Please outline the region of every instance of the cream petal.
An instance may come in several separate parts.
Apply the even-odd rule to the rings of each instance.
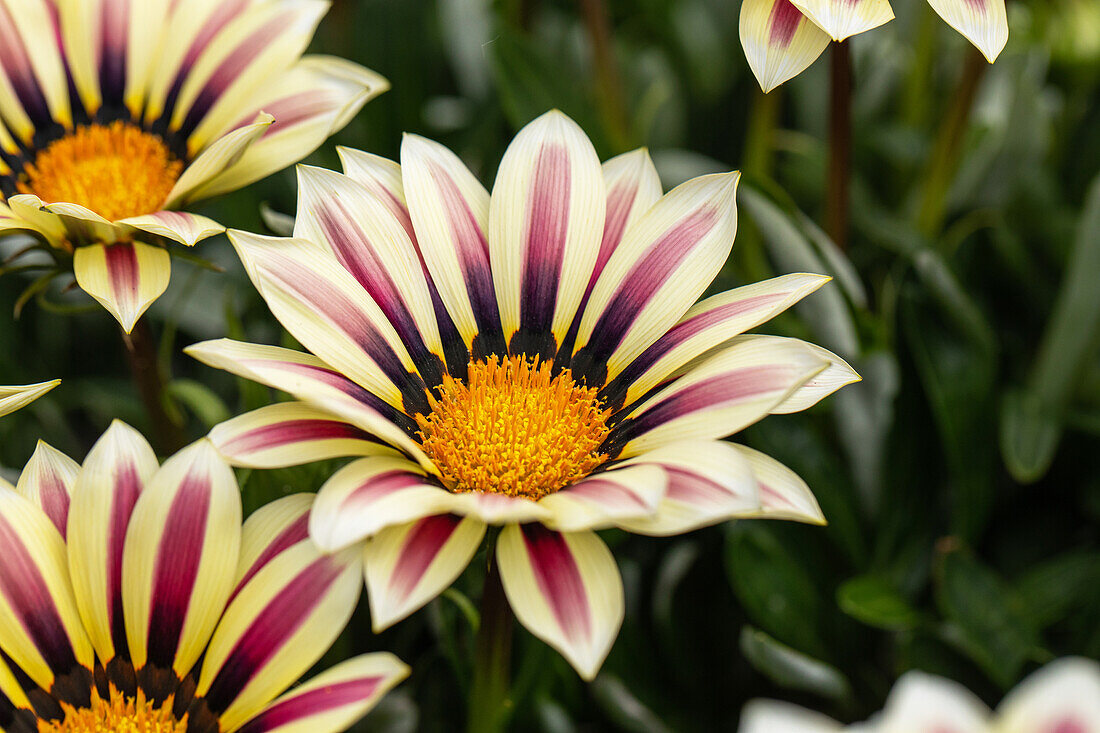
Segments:
[[[651,464],[612,469],[586,478],[540,500],[539,505],[551,511],[553,516],[543,522],[554,530],[565,532],[606,529],[633,520],[644,520],[655,515],[669,485],[669,477],[660,465]]]
[[[90,245],[77,248],[74,257],[74,270],[78,285],[108,310],[127,334],[132,331],[137,321],[154,301],[166,290],[170,280],[170,257],[164,249],[135,241],[104,245]]]
[[[1009,33],[1005,0],[928,0],[931,7],[951,26],[977,47],[989,62],[993,63],[1006,45]]]
[[[20,476],[16,490],[35,504],[47,515],[64,538],[67,531],[67,524],[72,492],[80,467],[74,460],[40,440],[33,455],[24,468]]]
[[[51,381],[22,386],[12,386],[8,387],[0,386],[0,416],[10,414],[24,407],[50,391],[60,384],[61,380],[56,379]]]
[[[739,34],[747,61],[762,90],[767,93],[799,74],[815,62],[831,41],[828,34],[816,25],[788,0],[743,0],[740,13]]]
[[[894,15],[888,0],[791,0],[792,3],[835,41],[842,41],[849,37],[877,27],[893,19]]]

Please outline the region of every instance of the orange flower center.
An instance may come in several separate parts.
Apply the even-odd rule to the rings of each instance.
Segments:
[[[609,432],[606,423],[610,413],[602,408],[595,389],[576,384],[568,368],[553,377],[549,362],[537,363],[522,356],[500,360],[495,356],[484,362],[470,363],[466,383],[445,375],[439,398],[430,397],[431,414],[416,416],[423,449],[441,471],[444,484],[454,492],[476,491],[537,499],[563,488],[588,474],[608,457],[597,451]]]
[[[60,721],[38,720],[38,733],[185,733],[187,726],[187,715],[178,721],[172,713],[173,699],[171,695],[162,705],[157,706],[147,699],[143,691],[139,690],[136,698],[125,696],[111,684],[109,700],[102,699],[94,689],[90,707],[77,709],[65,703],[61,703],[66,717]]]
[[[176,159],[161,138],[122,121],[106,125],[81,126],[71,133],[51,143],[36,155],[34,162],[25,166],[25,179],[19,183],[19,191],[35,194],[48,203],[62,202],[79,204],[112,221],[155,212],[161,208],[182,171],[184,163]]]

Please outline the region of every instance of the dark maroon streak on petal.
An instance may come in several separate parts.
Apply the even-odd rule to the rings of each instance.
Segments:
[[[137,298],[139,283],[138,261],[135,247],[128,242],[105,246],[105,262],[113,292],[116,298],[121,301],[125,301],[132,304]]]
[[[370,698],[384,679],[380,677],[371,677],[340,682],[322,687],[273,704],[239,729],[237,733],[261,733],[275,729],[305,718],[359,702]]]
[[[521,529],[537,584],[565,636],[572,641],[580,637],[590,641],[592,632],[589,606],[585,587],[577,564],[563,536],[538,524],[525,524]]]
[[[60,617],[37,565],[13,528],[5,517],[0,515],[0,590],[11,607],[14,618],[5,621],[19,624],[55,674],[64,675],[76,666],[77,662]]]
[[[677,347],[691,338],[706,330],[744,313],[780,301],[786,297],[788,293],[775,293],[748,298],[708,310],[677,324],[648,348],[607,385],[607,396],[621,391],[624,396],[629,387],[660,359]]]
[[[241,434],[226,442],[222,447],[226,451],[238,454],[250,454],[292,443],[312,441],[345,439],[358,440],[371,440],[371,436],[348,423],[337,420],[309,419],[297,419],[260,427]]]
[[[190,603],[201,560],[211,498],[210,476],[189,474],[184,480],[170,507],[157,552],[156,564],[154,569],[152,598],[148,623],[148,662],[163,669],[172,666]],[[220,548],[211,548],[215,553]]]
[[[590,499],[601,504],[610,504],[627,505],[643,510],[649,507],[642,499],[619,483],[603,479],[589,479],[582,483],[562,490],[563,494],[573,497]]]
[[[407,599],[421,579],[433,560],[452,535],[462,521],[460,517],[452,515],[439,515],[420,519],[413,527],[406,536],[390,579],[389,591],[402,602]]]
[[[119,467],[115,482],[109,532],[107,538],[107,588],[109,607],[108,611],[113,643],[116,653],[129,658],[123,611],[122,588],[122,568],[125,537],[133,510],[142,490],[142,483],[135,466],[131,463]]]
[[[641,312],[673,273],[694,250],[696,244],[711,231],[717,220],[717,212],[711,208],[701,208],[678,222],[653,243],[627,274],[596,322],[590,341],[577,353],[574,363],[589,385],[602,384],[606,374],[606,360],[620,344]]]
[[[255,561],[244,574],[231,595],[229,602],[233,600],[248,581],[269,562],[285,550],[308,538],[309,513],[307,511],[289,525],[267,545]]]
[[[804,15],[788,0],[777,0],[771,11],[771,15],[768,22],[771,27],[769,43],[785,49],[789,46]]]
[[[560,145],[546,144],[540,149],[528,191],[529,205],[524,221],[523,266],[521,273],[520,340],[509,344],[512,353],[541,353],[548,358],[553,356],[554,347],[546,341],[553,342],[550,332],[557,297],[569,223],[569,206],[571,187],[568,150]]]
[[[613,428],[610,435],[601,450],[614,455],[631,440],[665,423],[703,409],[718,409],[725,405],[732,404],[790,386],[792,376],[789,369],[771,364],[734,370],[705,380],[654,404],[636,418],[624,420]]]
[[[321,557],[305,568],[271,599],[239,639],[215,677],[205,698],[212,711],[219,712],[224,711],[245,686],[308,619],[310,615],[322,601],[332,585],[343,572],[343,568],[329,557]]]
[[[125,94],[126,72],[130,7],[130,0],[114,0],[101,4],[100,23],[99,78],[102,98],[105,104],[117,106],[121,104]]]
[[[403,471],[395,470],[381,473],[369,479],[350,493],[342,502],[345,509],[368,507],[371,503],[388,494],[402,489],[424,484],[427,480],[419,475]]]
[[[70,498],[60,477],[56,473],[52,472],[44,478],[39,488],[42,509],[65,538],[67,533],[67,521],[70,503]]]
[[[17,28],[5,4],[0,3],[0,62],[21,104],[29,117],[36,127],[48,127],[51,121],[47,103],[33,70],[28,54],[18,33]]]

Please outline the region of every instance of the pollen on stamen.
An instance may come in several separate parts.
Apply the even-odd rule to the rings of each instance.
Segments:
[[[161,208],[183,170],[183,162],[175,158],[162,139],[127,122],[116,121],[108,125],[93,124],[79,127],[73,132],[49,144],[25,168],[17,187],[22,193],[33,193],[47,203],[65,202],[79,204],[112,221],[155,212]]]
[[[136,697],[127,696],[118,691],[112,683],[108,699],[101,698],[96,690],[92,691],[91,704],[84,708],[76,708],[66,703],[61,703],[65,716],[62,720],[38,720],[38,733],[185,733],[187,729],[187,713],[178,721],[172,713],[174,699],[170,695],[160,706],[148,699],[143,691],[138,690]]]
[[[446,375],[437,397],[429,397],[431,413],[415,416],[423,449],[439,469],[445,486],[453,492],[485,492],[537,499],[557,491],[586,476],[608,458],[598,450],[608,434],[607,419],[611,412],[602,408],[596,389],[577,384],[568,369],[553,375],[550,362],[539,363],[521,355],[500,359],[494,356],[485,361],[469,364],[467,381],[463,382]]]

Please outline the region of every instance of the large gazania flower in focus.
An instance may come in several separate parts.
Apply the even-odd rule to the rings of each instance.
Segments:
[[[1100,729],[1100,666],[1095,661],[1078,658],[1064,658],[1051,663],[1031,675],[1010,692],[994,713],[968,690],[956,682],[916,671],[907,673],[894,685],[882,712],[866,722],[846,727],[824,716],[790,704],[768,701],[750,702],[742,716],[740,733],[1097,733]]]
[[[743,0],[740,15],[740,37],[747,60],[765,94],[804,71],[820,56],[831,40],[838,42],[877,27],[893,19],[894,14],[888,0]],[[1009,32],[1005,0],[927,0],[935,12],[976,47],[990,63],[994,62],[1007,42]]]
[[[45,394],[57,386],[61,380],[52,380],[52,381],[22,386],[0,387],[0,418],[24,407]]]
[[[771,413],[802,410],[857,376],[840,358],[796,339],[740,335],[820,287],[828,278],[796,273],[714,296],[693,306],[730,254],[736,228],[736,173],[699,177],[665,195],[645,150],[600,163],[589,140],[573,121],[554,111],[527,125],[508,147],[491,196],[451,151],[429,140],[406,135],[399,165],[369,154],[343,149],[344,174],[300,166],[298,210],[293,240],[230,232],[255,285],[284,326],[315,355],[224,340],[193,345],[188,352],[203,361],[291,393],[300,401],[273,405],[219,426],[210,434],[221,452],[239,465],[266,467],[360,453],[323,486],[310,516],[311,537],[332,552],[369,539],[364,553],[373,624],[379,630],[406,616],[446,588],[467,565],[490,525],[502,525],[496,556],[507,597],[522,624],[563,653],[587,679],[595,674],[615,638],[623,613],[623,589],[613,557],[593,530],[615,527],[652,535],[674,534],[737,516],[778,516],[819,523],[823,518],[808,488],[788,469],[754,450],[719,440]]]
[[[329,3],[317,0],[5,0],[0,1],[0,231],[28,231],[61,252],[72,253],[77,284],[106,307],[127,331],[168,285],[171,259],[161,245],[173,241],[189,246],[224,229],[209,218],[178,211],[194,201],[238,188],[292,164],[309,154],[389,84],[373,72],[341,59],[302,55]]]
[[[312,496],[299,494],[270,503],[241,524],[241,503],[234,475],[208,441],[199,441],[160,466],[143,437],[117,421],[97,443],[82,466],[41,442],[15,488],[0,481],[0,728],[8,733],[72,733],[98,731],[157,733],[210,733],[306,730],[321,733],[344,730],[408,673],[406,666],[388,653],[355,657],[286,692],[287,688],[322,656],[350,618],[361,589],[359,553],[322,554],[307,536],[306,519]]]

